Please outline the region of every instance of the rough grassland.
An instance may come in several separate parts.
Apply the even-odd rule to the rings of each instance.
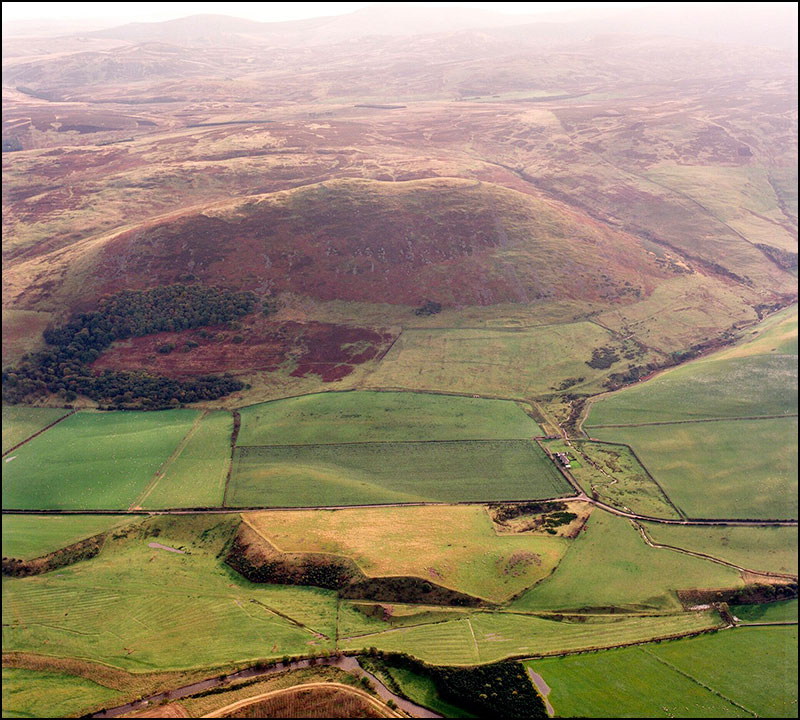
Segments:
[[[127,538],[108,542],[101,553],[92,560],[39,576],[2,579],[3,645],[4,651],[27,651],[93,660],[130,670],[164,670],[208,666],[331,649],[334,642],[314,634],[335,637],[335,593],[309,588],[254,585],[242,579],[216,558],[232,532],[238,518],[229,516],[158,517],[129,530]],[[182,554],[147,546],[151,541],[186,551]],[[307,626],[303,628],[272,611],[271,607]]]
[[[247,522],[282,551],[332,553],[352,558],[366,574],[373,576],[400,575],[418,576],[463,592],[499,602],[540,580],[551,572],[567,549],[569,541],[564,538],[532,534],[496,535],[485,508],[476,506],[357,509],[329,511],[267,512],[245,514]]]
[[[652,426],[594,429],[592,434],[601,439],[629,444],[675,504],[691,517],[722,518],[760,518],[767,519],[797,518],[797,418],[747,421],[724,421],[662,426]]]
[[[2,367],[16,365],[21,359],[24,354],[34,352],[43,348],[45,344],[41,335],[53,318],[52,313],[2,308]]]
[[[529,661],[524,664],[542,676],[551,689],[549,699],[559,717],[752,717],[751,713],[733,704],[731,700],[765,717],[796,717],[796,628],[753,628],[730,631],[632,648],[624,648],[564,657]]]
[[[225,482],[230,461],[230,447],[233,419],[231,413],[220,411],[204,416],[179,454],[163,470],[163,475],[143,502],[143,507],[150,509],[185,507],[218,507],[222,505]]]
[[[674,590],[701,588],[741,587],[742,582],[737,571],[714,563],[667,550],[649,548],[634,527],[626,519],[595,510],[579,537],[573,543],[554,574],[520,597],[511,607],[521,610],[548,610],[616,606],[624,606],[680,609]]]
[[[538,425],[513,402],[415,393],[354,391],[338,393],[325,393],[286,399],[243,408],[241,412],[242,424],[237,441],[238,445],[314,444],[375,441],[448,440],[527,438],[540,433]]]
[[[645,641],[657,637],[700,630],[718,625],[720,620],[711,612],[684,613],[660,616],[602,616],[587,622],[560,622],[528,615],[480,612],[463,619],[403,628],[352,638],[340,638],[340,648],[356,650],[373,647],[393,652],[406,652],[433,664],[471,664],[495,662],[508,657],[552,653],[574,650],[606,647],[621,643]]]
[[[2,523],[2,556],[23,559],[30,559],[41,556],[72,544],[80,540],[119,526],[132,522],[135,518],[115,516],[91,515],[50,516],[4,515]]]
[[[68,413],[68,410],[53,408],[36,408],[20,406],[2,406],[2,450],[4,454],[7,450],[30,437]]]
[[[571,474],[580,484],[587,494],[616,507],[653,517],[678,518],[679,514],[669,503],[664,494],[648,475],[627,446],[574,441],[569,448],[562,440],[550,442],[547,446],[551,452],[567,452],[571,459]]]
[[[568,377],[583,377],[586,381],[579,387],[590,387],[600,391],[602,378],[624,366],[615,363],[610,370],[592,369],[585,363],[591,359],[593,349],[613,344],[613,336],[602,328],[587,321],[509,331],[455,329],[405,330],[368,381],[372,386],[478,393],[499,396],[533,397],[554,392],[552,388]]]
[[[161,464],[167,459],[190,428],[198,413],[192,410],[171,410],[159,412],[114,412],[110,413],[82,412],[73,415],[19,449],[13,462],[4,464],[2,501],[5,508],[48,509],[110,509],[127,508],[153,477]]]
[[[2,693],[3,717],[40,717],[66,717],[98,703],[112,705],[120,693],[84,678],[61,673],[3,667],[2,672]]]
[[[654,542],[665,544],[711,555],[728,561],[748,569],[793,574],[798,574],[798,527],[684,527],[650,523],[644,523],[648,534]]]
[[[515,440],[403,443],[378,443],[237,448],[226,503],[232,507],[287,507],[326,506],[427,501],[455,502],[462,501],[517,500],[548,498],[570,494],[570,487],[544,453],[533,441]]]

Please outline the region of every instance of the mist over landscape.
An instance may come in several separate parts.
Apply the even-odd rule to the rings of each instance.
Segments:
[[[797,3],[248,3],[216,3],[4,3],[2,83],[3,231],[3,717],[797,717]]]

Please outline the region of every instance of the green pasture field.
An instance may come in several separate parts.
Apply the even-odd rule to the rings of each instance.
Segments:
[[[623,643],[636,642],[719,626],[720,622],[716,614],[708,612],[680,613],[666,615],[592,616],[587,622],[559,621],[528,615],[503,612],[474,612],[461,619],[395,629],[373,634],[339,638],[340,647],[347,651],[373,647],[391,652],[407,652],[429,663],[455,665],[489,663],[515,656],[555,653],[582,649],[601,648]]]
[[[99,703],[113,705],[116,698],[120,696],[119,692],[82,677],[62,673],[3,667],[2,672],[2,717],[21,718],[67,717]]]
[[[680,517],[656,483],[652,480],[627,446],[573,440],[572,447],[567,447],[563,441],[554,441],[548,445],[551,452],[567,452],[571,459],[570,472],[587,494],[613,506],[653,517],[675,518]]]
[[[716,421],[667,425],[593,429],[592,434],[602,440],[629,444],[672,501],[691,518],[735,518],[780,519],[797,517],[797,417],[776,419]]]
[[[245,446],[319,444],[352,442],[493,439],[520,439],[542,434],[538,426],[515,402],[418,393],[354,391],[323,393],[275,401],[241,409],[241,426],[236,445]]]
[[[170,410],[157,412],[78,412],[18,449],[14,462],[4,464],[2,499],[4,508],[47,509],[126,509],[150,481],[161,464],[167,459],[190,428],[199,411],[191,410]]]
[[[797,717],[798,637],[796,626],[783,627],[745,627],[684,641],[691,646],[691,650],[678,642],[663,643],[652,651],[657,657],[761,717]],[[742,682],[742,668],[748,677],[748,681]]]
[[[126,538],[108,541],[98,557],[53,572],[25,578],[2,578],[3,651],[22,651],[87,659],[134,671],[193,668],[333,649],[336,626],[336,598],[333,592],[307,587],[252,585],[217,559],[238,522],[238,516],[158,516],[129,527]],[[182,554],[148,546],[152,541],[181,550]],[[306,626],[300,627],[276,611]]]
[[[465,593],[499,602],[534,584],[552,572],[569,546],[570,540],[544,534],[497,534],[485,508],[480,506],[428,506],[419,507],[357,508],[332,511],[270,511],[244,514],[246,522],[281,551],[290,552],[322,552],[345,556],[354,560],[368,576],[406,575],[417,576]]]
[[[652,541],[710,555],[731,562],[747,569],[792,574],[798,574],[798,527],[746,527],[680,526],[651,523],[642,523]]]
[[[595,509],[581,533],[571,546],[554,573],[514,601],[510,607],[522,611],[534,611],[607,607],[641,609],[679,610],[680,606],[675,590],[699,588],[737,588],[743,585],[739,572],[731,568],[669,550],[649,548],[629,520]]]
[[[64,416],[70,411],[58,408],[39,408],[20,406],[2,406],[2,452],[5,453],[9,449],[22,442],[60,418]]]
[[[198,425],[185,440],[185,444],[177,455],[163,468],[157,482],[146,494],[141,503],[143,507],[150,509],[189,507],[222,507],[224,490],[231,453],[231,436],[233,429],[233,418],[230,412],[218,411],[203,416]]]
[[[593,403],[584,425],[591,435],[593,426],[644,423],[713,418],[764,416],[797,413],[797,306],[793,305],[768,318],[744,335],[736,345],[670,370],[646,382],[606,396]]]
[[[797,628],[747,628],[628,648],[622,648],[562,657],[526,661],[524,665],[542,676],[551,689],[548,697],[559,717],[749,717],[757,712],[760,717],[796,717]]]
[[[442,502],[541,499],[571,495],[570,487],[543,451],[531,440],[494,440],[489,441],[459,441],[253,447],[237,447],[226,502],[230,507],[287,507],[328,506],[428,501]]]
[[[583,426],[587,433],[594,436],[594,426],[663,422],[717,418],[731,418],[793,414],[797,412],[797,356],[785,354],[697,361],[668,371],[646,382],[607,396],[592,404],[589,416]]]
[[[614,337],[604,328],[589,322],[573,323],[511,330],[467,329],[443,329],[405,330],[395,343],[369,381],[372,386],[475,393],[504,397],[533,397],[550,394],[566,378],[585,378],[576,388],[599,391],[603,380],[608,374],[624,367],[623,362],[616,363],[609,369],[595,369],[588,366],[594,348],[615,345]]]
[[[731,613],[744,623],[785,622],[798,622],[798,599],[789,600],[765,604],[751,605],[730,605]]]
[[[18,515],[8,514],[3,516],[2,527],[2,556],[26,560],[36,558],[72,544],[86,538],[129,523],[138,518],[106,515],[70,515],[52,516]]]

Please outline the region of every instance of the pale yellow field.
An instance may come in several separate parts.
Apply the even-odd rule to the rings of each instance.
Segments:
[[[480,506],[430,506],[426,507],[364,508],[330,511],[268,511],[244,514],[245,521],[280,550],[295,552],[326,552],[350,557],[370,576],[414,575],[462,592],[500,602],[549,575],[566,551],[570,541],[561,537],[535,534],[497,535],[485,508]]]

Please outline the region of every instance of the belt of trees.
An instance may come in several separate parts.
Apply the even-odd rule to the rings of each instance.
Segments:
[[[43,337],[49,348],[32,355],[24,356],[19,366],[7,369],[2,375],[4,401],[11,403],[21,402],[37,395],[60,394],[69,402],[81,395],[116,406],[134,406],[153,409],[218,398],[242,388],[244,384],[229,375],[219,376],[210,375],[184,380],[175,380],[145,372],[119,372],[107,370],[95,375],[89,367],[114,341],[166,331],[178,331],[230,322],[253,311],[257,300],[254,294],[193,285],[172,285],[144,291],[125,291],[101,300],[96,311],[79,314],[60,327],[45,330]]]

